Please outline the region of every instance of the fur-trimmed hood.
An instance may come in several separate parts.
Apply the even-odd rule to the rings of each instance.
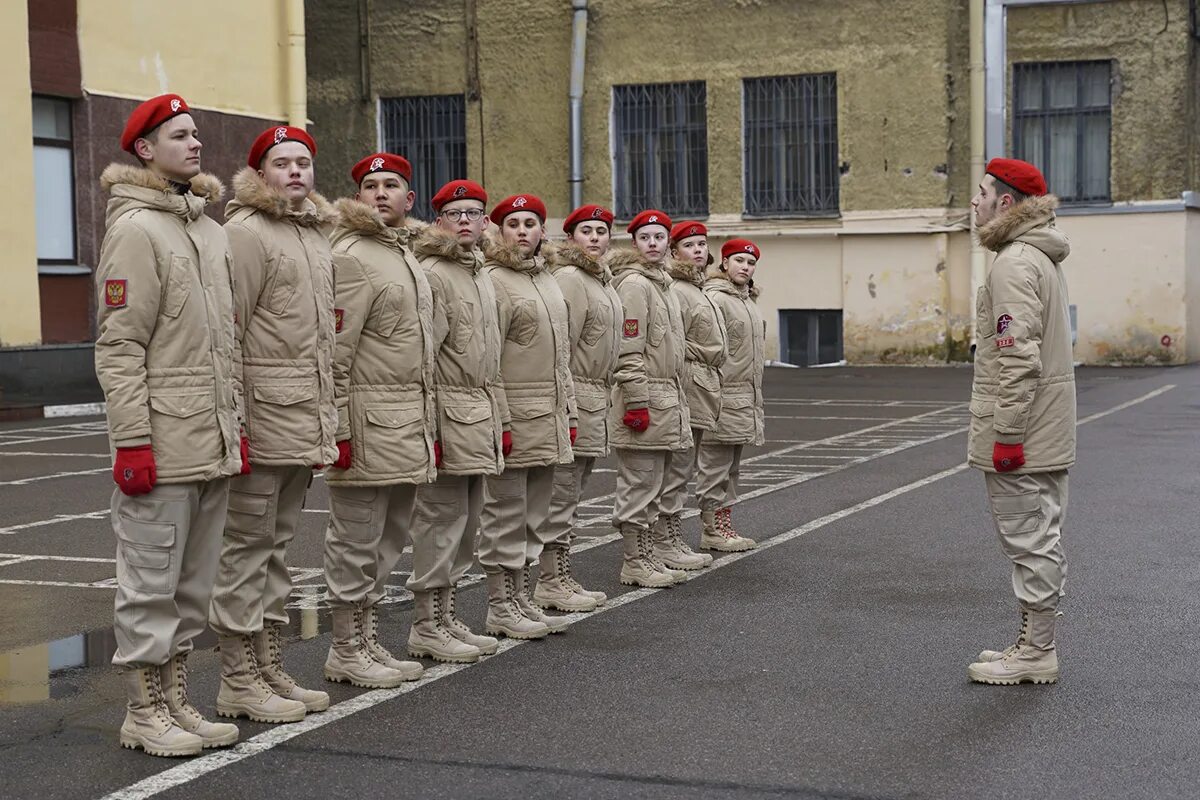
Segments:
[[[978,229],[977,235],[981,245],[990,250],[997,252],[1010,242],[1017,241],[1025,242],[1039,249],[1056,263],[1063,261],[1071,250],[1066,236],[1055,225],[1055,211],[1059,204],[1058,198],[1052,194],[1039,197],[1031,197],[1019,203]]]
[[[106,217],[109,225],[133,207],[151,208],[194,220],[203,214],[205,206],[219,202],[224,193],[224,186],[216,177],[202,172],[190,180],[191,192],[186,195],[178,194],[170,182],[146,168],[120,163],[111,163],[102,173],[100,178],[101,188],[111,195]]]
[[[415,254],[420,258],[439,258],[462,264],[476,272],[483,263],[475,257],[479,249],[465,247],[459,240],[456,234],[434,225],[427,225],[417,235],[413,247]]]
[[[642,274],[652,281],[664,287],[669,283],[670,278],[664,268],[660,265],[652,264],[644,259],[638,251],[625,248],[615,248],[609,251],[607,263],[615,279],[620,278],[624,273],[635,272]]]
[[[555,244],[543,244],[543,250],[547,259],[547,264],[552,271],[560,268],[575,267],[599,279],[602,284],[608,284],[612,279],[612,273],[606,264],[603,257],[598,260],[593,258],[582,248],[571,242],[564,242]]]
[[[745,287],[738,287],[731,281],[727,272],[721,270],[719,261],[716,265],[710,266],[706,274],[706,279],[703,285],[705,289],[709,288],[725,292],[732,295],[756,300],[761,292],[755,285],[752,278]]]
[[[292,211],[286,198],[277,190],[267,185],[255,169],[246,166],[235,174],[233,180],[234,198],[226,206],[225,214],[227,219],[242,208],[252,208],[278,220],[290,220],[301,226],[318,227],[331,224],[335,218],[335,211],[325,198],[314,191],[309,194],[301,211]]]
[[[497,237],[487,236],[484,240],[483,248],[484,256],[488,265],[502,267],[517,272],[535,273],[545,269],[545,259],[539,255],[526,256],[521,253],[517,245],[509,243]]]
[[[670,256],[667,266],[668,273],[673,279],[690,283],[698,287],[702,286],[705,279],[707,267],[695,265],[692,261],[686,261]]]

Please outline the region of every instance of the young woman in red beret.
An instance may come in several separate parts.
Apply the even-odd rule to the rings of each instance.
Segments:
[[[622,316],[621,300],[611,285],[613,277],[604,260],[611,240],[612,211],[597,205],[585,205],[573,211],[563,224],[568,241],[558,246],[549,259],[552,273],[564,295],[568,316],[568,340],[571,354],[570,367],[576,395],[578,433],[573,447],[574,461],[556,466],[549,517],[544,527],[540,574],[533,596],[537,604],[566,611],[591,611],[608,599],[603,592],[586,590],[574,577],[570,560],[570,550],[579,499],[597,458],[607,457],[609,450],[608,417]]]

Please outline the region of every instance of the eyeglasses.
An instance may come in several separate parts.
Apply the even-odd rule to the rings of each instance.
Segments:
[[[455,223],[465,216],[469,221],[474,222],[479,220],[484,214],[483,209],[474,208],[464,210],[458,209],[447,210],[440,212],[440,215],[449,221]]]

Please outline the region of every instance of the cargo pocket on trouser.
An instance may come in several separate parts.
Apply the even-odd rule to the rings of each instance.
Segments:
[[[1043,508],[1038,475],[988,475],[989,497],[1002,549],[1013,564],[1012,580],[1014,592],[1023,607],[1036,611],[1049,611],[1055,609],[1062,586],[1064,566],[1058,531],[1049,527]]]
[[[353,487],[330,489],[330,528],[336,538],[350,542],[364,543],[373,541],[377,536],[377,527],[374,512],[374,503],[377,493],[376,489],[361,489]]]
[[[268,472],[253,472],[249,474],[236,477],[230,484],[227,520],[225,531],[227,537],[231,535],[247,538],[272,537],[274,532],[274,523],[275,495],[277,490],[275,476]]]
[[[119,586],[135,592],[149,594],[171,594],[175,591],[178,579],[178,571],[172,561],[179,556],[173,552],[176,538],[176,527],[173,523],[148,521],[133,518],[123,513],[117,513],[117,533],[118,539],[117,581]]]

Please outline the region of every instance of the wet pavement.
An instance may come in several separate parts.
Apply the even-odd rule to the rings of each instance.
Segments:
[[[111,487],[103,420],[90,418],[0,424],[0,769],[0,795],[45,797],[274,795],[319,796],[348,791],[419,796],[957,797],[1043,788],[1055,796],[1186,797],[1199,776],[1200,696],[1181,667],[1199,656],[1196,530],[1200,368],[1164,369],[1079,371],[1080,465],[1073,471],[1066,543],[1071,575],[1060,647],[1064,677],[1056,687],[1005,689],[968,684],[964,666],[978,648],[1003,646],[1016,630],[1007,572],[987,519],[982,481],[962,464],[970,373],[963,368],[768,370],[768,443],[748,452],[736,520],[765,546],[748,556],[729,557],[675,590],[633,591],[616,583],[619,549],[609,525],[614,464],[604,462],[589,489],[574,561],[583,581],[615,598],[602,613],[578,616],[567,635],[507,648],[471,668],[432,668],[420,683],[380,694],[324,683],[319,670],[330,640],[320,561],[328,493],[317,475],[290,559],[295,584],[285,660],[297,678],[332,693],[334,708],[290,727],[239,723],[244,744],[233,751],[182,761],[155,759],[116,747],[122,694],[112,669],[113,538],[106,516]],[[397,568],[384,611],[385,640],[401,651],[411,608],[406,557]],[[193,655],[192,698],[210,714],[219,673],[210,635]],[[477,625],[485,612],[481,585],[463,592],[463,617]],[[698,520],[685,523],[694,542]]]

